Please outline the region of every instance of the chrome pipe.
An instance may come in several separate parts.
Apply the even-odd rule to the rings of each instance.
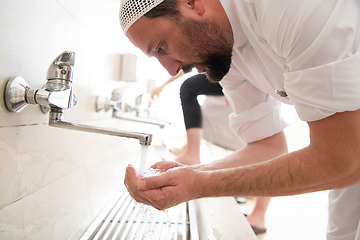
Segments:
[[[165,126],[170,124],[171,123],[155,119],[148,118],[136,117],[127,116],[123,116],[119,114],[116,113],[118,112],[114,110],[113,114],[113,118],[115,118],[123,120],[138,122],[147,124],[156,125],[160,127],[161,128],[165,128]]]
[[[146,146],[151,145],[152,138],[152,134],[143,133],[127,131],[120,130],[113,128],[104,128],[95,126],[63,121],[63,109],[59,108],[52,107],[50,112],[49,119],[49,126],[66,129],[86,132],[93,133],[108,135],[122,137],[138,139],[140,142],[140,144]]]

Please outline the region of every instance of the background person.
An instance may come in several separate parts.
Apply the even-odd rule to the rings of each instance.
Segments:
[[[200,105],[197,99],[198,95],[215,96],[223,96],[222,87],[217,83],[212,83],[207,80],[205,74],[197,74],[185,80],[180,87],[180,96],[183,113],[185,127],[186,129],[187,143],[183,150],[183,151],[177,153],[176,161],[189,165],[200,164],[200,145],[203,138],[202,119],[202,113]],[[158,94],[167,84],[172,82],[177,79],[179,75],[183,76],[182,70],[177,76],[171,78],[158,89],[154,89],[152,96]]]

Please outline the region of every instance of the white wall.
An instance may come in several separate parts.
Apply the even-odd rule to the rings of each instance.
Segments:
[[[87,228],[114,193],[123,190],[123,181],[125,166],[130,163],[137,164],[140,152],[140,143],[136,140],[106,136],[53,128],[48,126],[48,114],[44,115],[35,104],[28,107],[18,114],[8,112],[5,106],[3,94],[6,83],[10,77],[22,76],[32,88],[40,88],[45,84],[47,68],[56,56],[65,50],[73,50],[76,54],[73,88],[79,103],[72,109],[65,111],[64,120],[145,132],[157,132],[154,127],[117,120],[111,120],[111,113],[95,113],[95,96],[110,96],[111,91],[125,83],[119,81],[120,54],[126,52],[139,54],[138,69],[138,77],[140,84],[149,79],[166,80],[169,76],[154,59],[148,59],[132,46],[122,33],[118,21],[119,0],[35,0],[31,1],[19,0],[1,0],[0,5],[0,163],[0,239],[78,239]]]

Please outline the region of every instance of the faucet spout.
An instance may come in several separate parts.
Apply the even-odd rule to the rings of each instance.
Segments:
[[[63,121],[63,109],[54,107],[52,107],[50,112],[49,119],[49,126],[66,129],[86,132],[93,133],[102,134],[121,137],[131,138],[138,139],[141,145],[147,146],[151,145],[152,138],[152,134],[143,133],[127,131],[120,130],[112,128],[104,128],[95,126],[76,123]]]

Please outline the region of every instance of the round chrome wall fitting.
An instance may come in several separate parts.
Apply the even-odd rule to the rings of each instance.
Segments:
[[[115,103],[108,98],[105,98],[98,96],[97,95],[96,100],[95,106],[96,112],[98,112],[104,109],[105,112],[110,111],[108,110],[113,109],[112,103],[113,104]]]
[[[15,77],[10,79],[9,79],[6,85],[5,89],[4,98],[7,109],[11,112],[15,112],[15,113],[19,112],[27,106],[28,104],[25,99],[26,91],[28,89],[30,89],[30,87],[25,80],[21,77]]]
[[[102,97],[98,96],[96,98],[95,106],[96,112],[98,112],[105,108],[105,101]]]

